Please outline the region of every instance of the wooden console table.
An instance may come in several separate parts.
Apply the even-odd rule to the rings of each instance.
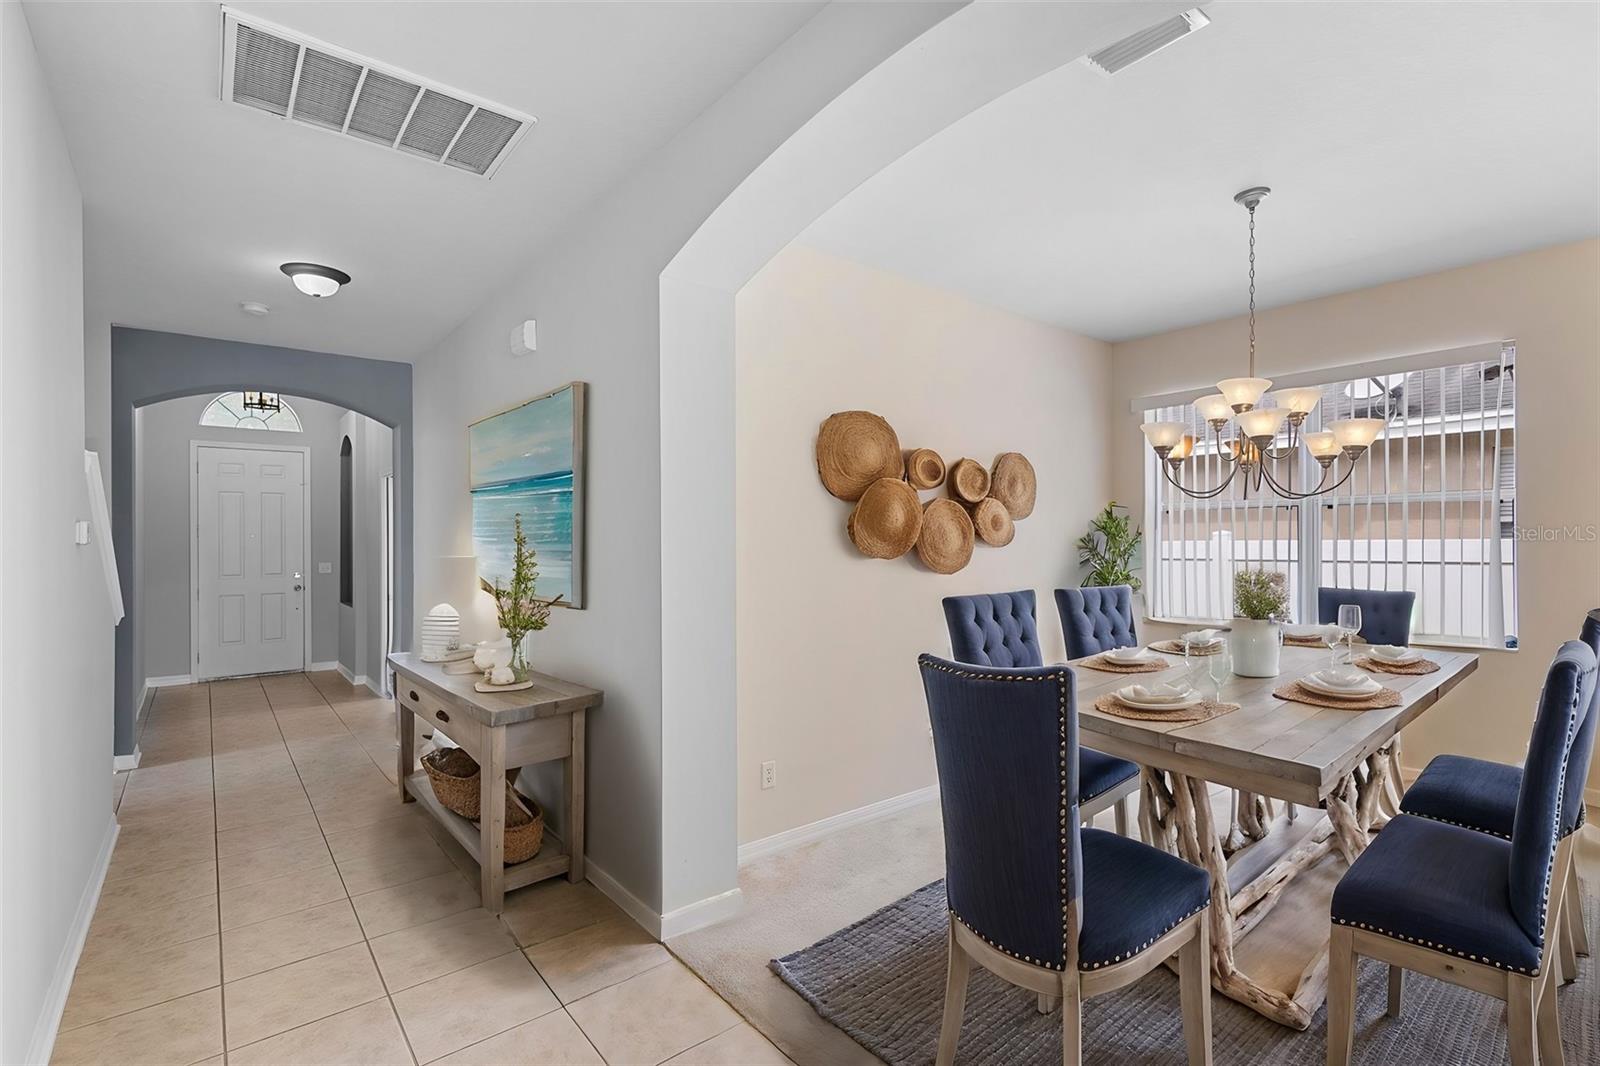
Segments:
[[[482,906],[494,914],[502,910],[505,891],[565,873],[573,883],[584,880],[585,713],[601,703],[602,691],[535,673],[531,689],[505,693],[479,693],[473,688],[479,674],[447,675],[440,664],[424,662],[414,653],[392,653],[388,659],[396,673],[395,700],[399,740],[398,773],[401,802],[420,802],[472,856],[481,869]],[[554,835],[547,821],[543,846],[535,857],[512,866],[504,866],[505,791],[507,774],[528,765],[556,760],[564,762],[564,840]],[[481,769],[481,820],[477,826],[443,807],[434,796],[427,774],[416,767],[414,717],[419,715],[475,758]]]

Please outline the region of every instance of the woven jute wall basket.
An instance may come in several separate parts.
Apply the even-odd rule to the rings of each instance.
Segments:
[[[960,458],[950,467],[947,479],[947,488],[951,497],[969,505],[975,505],[990,493],[990,472],[972,458]]]
[[[1004,505],[1013,519],[1023,519],[1031,515],[1035,505],[1037,488],[1036,474],[1029,460],[1020,453],[1006,452],[998,456],[994,463],[990,494]]]
[[[916,545],[918,557],[929,569],[942,574],[952,574],[964,568],[973,554],[975,534],[973,523],[966,509],[954,500],[941,498],[929,502],[924,509],[921,529]]]
[[[911,486],[916,489],[931,489],[943,484],[946,474],[946,467],[942,458],[936,451],[926,448],[917,448],[906,453],[906,477]]]
[[[971,517],[978,537],[986,544],[999,547],[1009,544],[1015,536],[1015,524],[1006,506],[991,495],[982,500],[973,508]]]
[[[922,526],[923,512],[915,490],[903,480],[887,477],[876,480],[862,495],[848,519],[847,530],[852,541],[863,554],[871,558],[892,559],[906,554],[917,541]]]
[[[875,414],[864,411],[847,411],[830,415],[820,426],[816,443],[816,465],[824,487],[835,497],[852,502],[857,501],[872,483],[881,478],[901,478],[904,469],[902,452],[896,433],[887,421]]]

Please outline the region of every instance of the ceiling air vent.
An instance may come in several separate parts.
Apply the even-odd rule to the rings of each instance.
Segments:
[[[1210,23],[1209,17],[1198,8],[1187,11],[1131,35],[1087,56],[1088,63],[1105,74],[1113,75],[1202,28]]]
[[[224,7],[224,40],[221,91],[224,99],[340,135],[345,135],[489,178],[535,120],[513,110],[373,61]]]

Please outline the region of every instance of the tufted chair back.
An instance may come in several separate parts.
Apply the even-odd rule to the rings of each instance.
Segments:
[[[942,602],[949,632],[953,658],[960,662],[983,666],[1014,667],[1033,667],[1042,665],[1043,659],[1037,632],[1035,592],[1030,589],[1006,593],[946,597]]]
[[[973,667],[924,654],[918,658],[932,727],[944,827],[947,898],[952,914],[991,944],[1020,959],[1057,969],[1076,964],[1077,906],[1068,914],[1067,903],[1081,899],[1081,846],[1078,829],[1078,730],[1073,672],[1064,665],[1015,669]]]
[[[1579,762],[1587,766],[1589,752],[1578,752],[1577,738],[1584,734],[1591,749],[1595,732],[1581,728],[1593,712],[1597,665],[1595,653],[1580,640],[1564,642],[1549,669],[1536,714],[1514,818],[1509,871],[1509,894],[1512,911],[1523,930],[1538,944],[1543,946],[1555,848],[1566,826],[1575,824],[1579,811],[1565,809],[1573,805],[1567,783]],[[1581,785],[1575,794],[1581,804]]]
[[[1120,647],[1130,647],[1137,643],[1130,585],[1055,589],[1055,598],[1065,638],[1067,659],[1075,659]]]
[[[1574,756],[1568,774],[1564,804],[1563,834],[1570,833],[1583,824],[1585,812],[1583,794],[1592,758],[1596,732],[1600,722],[1600,679],[1597,679],[1596,689],[1587,715],[1582,721],[1574,738]],[[1600,658],[1600,607],[1588,611],[1579,638]]]
[[[1352,604],[1360,606],[1362,614],[1362,625],[1359,635],[1369,643],[1408,646],[1416,593],[1408,591],[1388,591],[1318,587],[1318,623],[1323,624],[1336,623],[1339,605]]]

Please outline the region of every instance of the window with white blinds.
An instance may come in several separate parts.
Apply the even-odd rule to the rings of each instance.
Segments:
[[[1452,365],[1371,374],[1321,385],[1322,399],[1304,427],[1309,431],[1340,418],[1382,418],[1387,426],[1349,480],[1332,493],[1300,501],[1280,499],[1268,485],[1246,494],[1241,478],[1213,500],[1191,499],[1163,480],[1154,452],[1146,449],[1146,588],[1151,616],[1178,621],[1216,621],[1232,617],[1232,574],[1247,566],[1262,566],[1286,574],[1296,621],[1315,621],[1317,586],[1414,591],[1418,596],[1411,631],[1416,642],[1516,648],[1515,423],[1515,348],[1507,343],[1496,357]],[[1186,421],[1196,441],[1193,457],[1184,464],[1182,483],[1203,488],[1227,475],[1209,430],[1190,405],[1150,407],[1145,421]],[[1278,465],[1279,478],[1295,463],[1293,489],[1315,485],[1321,472],[1303,453]]]

